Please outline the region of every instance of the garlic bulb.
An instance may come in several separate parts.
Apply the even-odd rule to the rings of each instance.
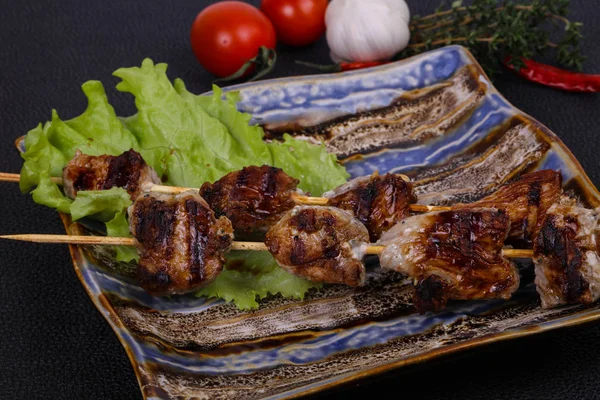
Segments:
[[[383,61],[389,59],[408,45],[410,38],[410,12],[408,6],[404,0],[332,0],[328,6],[325,17],[326,23],[326,38],[332,54],[332,58],[343,59],[347,61]]]

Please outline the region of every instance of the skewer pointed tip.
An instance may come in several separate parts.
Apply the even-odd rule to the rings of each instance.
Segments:
[[[23,235],[0,235],[0,239],[17,240],[24,240],[20,238]]]
[[[136,242],[134,238],[118,237],[94,236],[56,235],[51,234],[18,234],[14,235],[0,235],[0,239],[4,239],[40,243],[52,243],[75,244],[91,244],[114,245],[134,246]]]

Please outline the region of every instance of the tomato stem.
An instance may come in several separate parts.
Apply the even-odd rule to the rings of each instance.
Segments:
[[[341,72],[341,65],[339,64],[334,64],[324,65],[318,64],[302,61],[296,60],[295,63],[313,68],[317,69],[324,72]]]
[[[234,73],[228,76],[215,80],[214,83],[228,82],[236,80],[244,76],[250,67],[254,65],[256,73],[251,78],[246,81],[250,82],[259,79],[272,71],[276,65],[277,55],[276,50],[261,46],[259,49],[258,54],[253,58],[247,61]]]

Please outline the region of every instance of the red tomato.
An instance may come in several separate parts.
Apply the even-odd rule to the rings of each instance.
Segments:
[[[261,9],[271,21],[275,27],[278,40],[286,44],[294,46],[303,46],[311,43],[317,40],[325,31],[325,14],[328,4],[328,0],[262,0],[261,5]]]
[[[222,1],[207,7],[198,14],[193,23],[191,30],[191,45],[197,59],[208,71],[220,77],[224,77],[232,74],[241,68],[245,62],[257,55],[259,48],[263,46],[274,49],[276,44],[276,35],[272,24],[269,20],[259,9],[240,1]]]

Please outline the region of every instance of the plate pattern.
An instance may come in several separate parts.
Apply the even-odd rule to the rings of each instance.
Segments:
[[[536,295],[531,264],[521,262],[522,286],[510,301],[456,302],[439,314],[416,315],[411,303],[412,287],[402,275],[379,270],[376,260],[369,259],[368,285],[358,289],[330,286],[309,295],[303,303],[274,297],[262,302],[259,310],[239,311],[231,304],[189,296],[155,299],[136,286],[130,276],[115,273],[115,265],[104,248],[70,246],[74,267],[90,298],[115,331],[129,355],[145,398],[291,398],[471,346],[530,334],[600,318],[598,305],[542,310]],[[565,189],[590,208],[600,205],[600,195],[566,146],[544,126],[508,103],[496,90],[468,51],[458,46],[451,46],[409,59],[362,71],[273,80],[228,87],[241,92],[240,110],[253,114],[252,122],[263,126],[269,138],[275,140],[284,132],[324,144],[339,155],[353,177],[388,171],[405,173],[414,180],[420,204],[442,204],[479,199],[523,172],[550,168],[562,171]],[[74,224],[63,214],[65,229],[72,234],[90,233],[90,227]]]

